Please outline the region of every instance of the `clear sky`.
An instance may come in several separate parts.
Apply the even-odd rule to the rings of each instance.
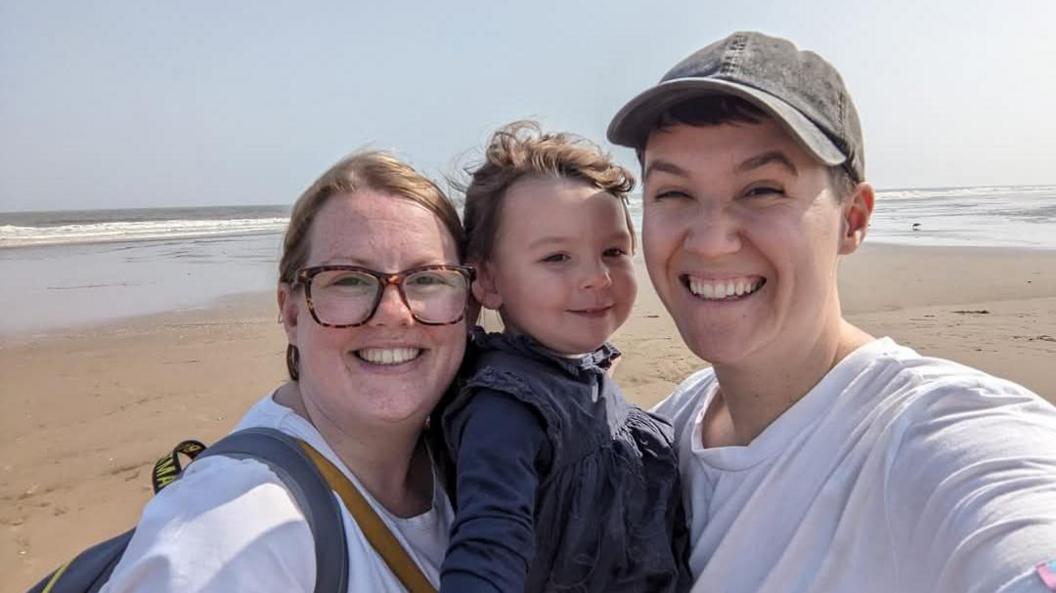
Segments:
[[[270,0],[95,1],[1,0],[0,5],[0,210],[90,209],[114,207],[291,203],[310,181],[341,155],[364,145],[391,149],[431,175],[449,174],[472,157],[495,126],[529,116],[602,142],[608,120],[627,99],[656,81],[671,65],[700,47],[735,30],[753,29],[786,37],[827,57],[843,74],[863,119],[868,177],[880,188],[1056,183],[1056,3],[1052,0],[899,0],[851,3],[846,0],[749,2],[613,0],[584,2],[404,1],[279,2]],[[613,148],[623,162],[633,164],[631,151]]]

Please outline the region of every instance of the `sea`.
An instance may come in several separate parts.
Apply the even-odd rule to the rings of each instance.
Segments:
[[[283,230],[288,220],[290,205],[26,212],[0,212],[0,336],[44,335],[121,318],[166,311],[206,307],[218,299],[243,293],[257,293],[275,289]],[[896,189],[879,191],[867,241],[900,245],[998,247],[1056,251],[1056,185]],[[641,200],[631,198],[631,214],[641,229]]]

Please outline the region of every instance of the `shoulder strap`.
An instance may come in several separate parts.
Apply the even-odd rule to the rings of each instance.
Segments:
[[[200,453],[197,458],[219,455],[237,458],[250,458],[261,461],[274,471],[294,498],[309,524],[315,544],[316,568],[315,593],[347,593],[349,584],[348,549],[340,507],[331,492],[331,487],[317,469],[315,464],[300,445],[300,441],[275,429],[256,427],[238,431],[227,436]]]
[[[130,530],[120,535],[90,547],[62,565],[29,590],[28,593],[97,593],[108,580],[133,535],[134,530]]]
[[[413,560],[360,492],[342,472],[321,454],[305,442],[300,442],[301,447],[312,460],[331,487],[340,497],[371,545],[382,558],[409,593],[432,593],[436,591]]]

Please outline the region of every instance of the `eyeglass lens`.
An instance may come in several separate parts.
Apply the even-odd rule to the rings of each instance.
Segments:
[[[318,273],[312,279],[311,292],[314,310],[320,322],[333,325],[352,325],[364,322],[371,315],[383,284],[376,277],[363,272],[347,270],[332,270]],[[400,284],[406,303],[412,314],[418,321],[426,323],[449,323],[455,321],[463,314],[468,291],[468,285],[465,276],[457,270],[420,270],[404,277]]]

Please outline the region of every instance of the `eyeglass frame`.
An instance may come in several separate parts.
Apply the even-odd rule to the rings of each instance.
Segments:
[[[476,269],[470,266],[442,264],[419,266],[393,273],[382,272],[359,266],[338,264],[305,267],[296,272],[294,286],[303,285],[307,306],[314,321],[320,326],[338,329],[361,326],[369,322],[376,313],[386,290],[390,285],[394,285],[402,302],[415,321],[424,325],[435,326],[452,325],[463,321],[472,298],[471,284],[476,277]],[[332,324],[321,321],[317,315],[311,295],[311,281],[316,275],[328,271],[347,271],[364,273],[373,277],[379,282],[379,288],[369,314],[361,322],[352,324]],[[420,320],[410,305],[404,292],[403,281],[408,275],[431,270],[447,270],[460,272],[466,278],[466,302],[461,315],[455,320],[448,322],[432,322]]]

